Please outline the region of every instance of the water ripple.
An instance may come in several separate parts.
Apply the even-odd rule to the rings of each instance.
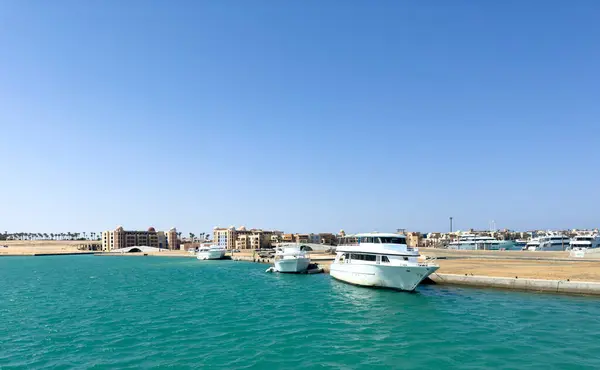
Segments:
[[[428,286],[421,286],[418,293],[405,293],[356,287],[333,280],[327,275],[294,276],[264,273],[264,265],[228,261],[200,262],[193,259],[77,256],[72,257],[24,258],[0,259],[0,334],[0,368],[36,368],[53,367],[109,369],[116,368],[211,367],[228,369],[283,368],[310,369],[466,368],[471,369],[496,368],[532,369],[553,368],[600,368],[600,357],[595,353],[600,337],[599,307],[595,298]]]

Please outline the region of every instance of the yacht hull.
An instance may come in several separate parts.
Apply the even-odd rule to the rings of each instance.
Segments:
[[[213,260],[220,259],[224,258],[225,254],[225,250],[213,250],[215,251],[198,252],[196,256],[198,260]]]
[[[439,266],[409,266],[377,265],[370,265],[366,264],[362,265],[355,264],[333,263],[330,268],[330,274],[333,278],[356,285],[376,287],[382,287],[408,291],[414,291],[418,284],[439,268]]]
[[[275,269],[276,271],[284,273],[297,273],[306,271],[308,267],[310,262],[310,258],[285,258],[287,259],[282,259],[274,261]]]

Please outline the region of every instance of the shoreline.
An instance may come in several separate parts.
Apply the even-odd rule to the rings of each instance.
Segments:
[[[426,255],[438,255],[437,263],[441,268],[429,277],[425,284],[487,288],[496,288],[510,290],[542,292],[558,294],[572,294],[600,296],[600,259],[584,259],[568,258],[564,253],[540,254],[545,252],[538,252],[534,255],[502,252],[470,253],[464,251],[432,250],[421,250]],[[144,253],[122,253],[64,250],[29,250],[16,253],[0,253],[0,257],[78,255],[149,257],[176,257],[195,258],[195,255],[184,251],[168,251]],[[267,264],[273,264],[273,259],[256,257],[249,253],[243,252],[227,256],[230,260]],[[311,262],[316,264],[328,275],[330,265],[334,260],[334,255],[314,253],[311,256]]]

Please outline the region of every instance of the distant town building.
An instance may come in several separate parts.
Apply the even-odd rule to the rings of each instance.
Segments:
[[[134,231],[124,230],[122,226],[118,226],[115,230],[102,232],[102,251],[111,251],[116,249],[125,248],[136,246],[146,246],[164,249],[179,249],[179,243],[176,229],[173,228],[166,232],[161,231],[157,231],[152,227],[145,231]]]
[[[406,235],[407,245],[410,247],[417,248],[421,246],[422,244],[422,236],[420,232],[406,232],[405,235]]]
[[[308,243],[317,244],[321,244],[321,239],[319,235],[320,234],[316,234],[312,233],[310,234],[308,234]]]
[[[320,244],[333,246],[338,244],[338,240],[337,236],[331,233],[319,233],[320,240]]]
[[[228,228],[223,228],[215,227],[213,230],[213,236],[214,242],[217,246],[228,249],[235,249],[235,245],[237,233],[237,231],[233,225]]]
[[[213,232],[214,244],[227,249],[250,249],[271,248],[275,239],[275,244],[283,233],[279,231],[268,231],[260,229],[246,229],[246,227],[242,226],[238,229],[233,226],[226,228],[214,227]]]

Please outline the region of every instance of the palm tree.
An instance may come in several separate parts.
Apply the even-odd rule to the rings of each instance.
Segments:
[[[189,235],[191,241],[193,242],[194,240],[195,234],[190,232]]]

